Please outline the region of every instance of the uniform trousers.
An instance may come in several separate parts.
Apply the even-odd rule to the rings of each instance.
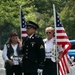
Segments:
[[[36,73],[24,73],[24,75],[39,75]]]
[[[22,75],[22,73],[21,66],[19,65],[13,65],[13,67],[12,65],[10,69],[6,69],[6,75],[14,75],[12,74],[18,75]]]
[[[43,75],[57,75],[57,64],[50,59],[46,59],[43,71]]]

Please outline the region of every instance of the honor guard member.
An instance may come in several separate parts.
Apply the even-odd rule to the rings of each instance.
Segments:
[[[24,75],[37,75],[37,69],[39,68],[43,68],[43,65],[45,56],[45,52],[43,39],[35,34],[35,32],[39,27],[37,24],[31,21],[27,21],[26,25],[27,23],[27,34],[28,36],[24,38],[23,42],[22,53],[23,54],[22,65],[24,73]]]
[[[15,32],[11,32],[10,36],[5,45],[4,46],[3,52],[2,56],[5,62],[6,75],[14,75],[12,74],[18,75],[22,75],[22,68],[20,64],[19,56],[21,55],[21,50],[22,44],[19,38],[18,39],[18,34]]]
[[[46,36],[47,38],[44,39],[44,45],[45,45],[45,59],[46,59],[45,64],[44,65],[43,75],[57,75],[57,64],[55,64],[58,63],[62,56],[62,47],[61,46],[57,46],[55,45],[55,38],[54,38],[54,28],[53,27],[48,27],[45,29]],[[59,53],[59,55],[57,53]],[[58,51],[58,52],[57,52]],[[56,59],[57,58],[57,59]]]

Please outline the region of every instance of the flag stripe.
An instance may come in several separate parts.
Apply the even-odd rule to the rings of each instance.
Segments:
[[[61,27],[57,27],[59,28],[56,28],[56,30],[63,30],[65,29]],[[56,16],[57,16],[57,15],[56,14]]]
[[[59,70],[60,75],[64,75],[65,74],[62,66],[62,62],[61,61],[59,62],[59,66],[60,72]],[[61,69],[61,67],[62,67],[62,68]]]
[[[58,30],[55,32],[60,33],[65,33],[65,31],[63,30]]]
[[[69,37],[65,36],[57,36],[58,39],[67,39]]]
[[[22,36],[22,39],[26,38]]]
[[[68,67],[66,63],[67,63],[65,58],[65,54],[63,57],[64,64],[66,69],[65,75],[67,71],[67,74],[69,72]]]
[[[57,33],[57,36],[66,36],[66,34],[64,33]]]
[[[58,42],[69,43],[67,41],[69,40],[67,39],[57,39],[57,43]]]
[[[66,64],[67,60],[65,54],[64,56],[61,60],[59,64],[60,69],[59,67],[61,75],[66,75],[64,74],[69,73],[69,69],[67,63]],[[60,63],[61,63],[61,64],[60,65]]]
[[[22,31],[22,34],[26,34],[28,32],[26,31]]]
[[[63,59],[62,57],[61,61],[62,67],[63,72],[66,73],[64,64]],[[61,65],[60,68],[61,70]],[[63,67],[64,67],[64,68],[63,69]]]
[[[28,34],[23,34],[20,36],[24,37]]]

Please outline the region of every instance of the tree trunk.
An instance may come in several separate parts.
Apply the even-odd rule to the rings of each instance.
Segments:
[[[1,31],[0,33],[0,51],[1,49]]]

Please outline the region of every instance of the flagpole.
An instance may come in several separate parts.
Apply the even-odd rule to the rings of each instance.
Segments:
[[[21,35],[22,36],[21,29],[22,27],[21,28],[22,24],[22,18],[21,20],[22,12],[22,7],[26,4],[20,6],[20,37]],[[22,72],[22,75],[24,75],[24,72]],[[21,37],[21,42],[22,41],[22,37]]]
[[[22,38],[21,35],[22,37],[21,30],[22,23],[21,19],[21,16],[22,4],[20,7],[20,34],[21,40],[22,42]]]
[[[55,5],[53,3],[53,7],[54,17],[54,25],[55,27],[54,28],[56,29],[56,14]],[[57,44],[55,39],[56,49],[56,61],[58,59],[57,50]],[[57,75],[59,75],[58,70],[58,63],[57,66]],[[56,35],[56,31],[55,30],[55,35]],[[56,40],[56,36],[55,37]]]

